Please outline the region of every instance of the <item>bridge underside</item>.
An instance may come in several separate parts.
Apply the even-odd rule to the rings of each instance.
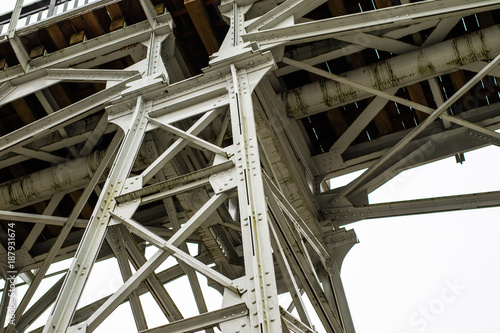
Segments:
[[[500,1],[430,0],[426,1],[368,0],[350,2],[342,0],[162,0],[40,1],[24,6],[19,0],[12,14],[1,15],[0,58],[0,272],[4,282],[0,314],[3,332],[92,332],[122,304],[130,306],[137,332],[308,332],[351,333],[355,331],[340,277],[341,262],[357,240],[354,230],[345,230],[344,225],[365,219],[499,206],[500,192],[371,205],[367,196],[402,171],[454,155],[459,163],[468,151],[500,143],[500,89],[496,80],[500,75]],[[115,263],[122,277],[116,289],[82,306],[82,294],[96,262]],[[183,312],[181,302],[168,292],[181,279],[196,306],[195,317]],[[163,325],[152,327],[142,295],[148,295],[162,314]],[[366,170],[345,186],[336,187],[336,178],[359,170]],[[218,293],[220,301],[214,305],[200,276]]]

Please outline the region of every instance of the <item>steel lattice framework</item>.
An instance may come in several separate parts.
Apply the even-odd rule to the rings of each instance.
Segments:
[[[129,302],[138,332],[251,332],[314,332],[311,311],[320,319],[321,331],[332,333],[355,332],[339,273],[343,258],[357,241],[354,231],[343,226],[362,219],[499,206],[500,192],[370,205],[368,194],[404,170],[455,154],[460,162],[464,152],[500,142],[500,104],[496,76],[500,77],[500,26],[495,22],[500,0],[370,1],[376,8],[355,14],[341,0],[262,0],[184,1],[185,8],[171,14],[167,9],[178,1],[123,0],[79,1],[41,1],[22,11],[24,1],[18,0],[1,38],[4,68],[0,73],[0,102],[4,124],[11,109],[24,123],[16,128],[0,128],[0,168],[6,172],[0,187],[1,242],[3,289],[0,317],[4,333],[23,332],[46,311],[50,313],[46,324],[36,333],[93,332],[121,303]],[[111,258],[117,260],[124,281],[115,293],[79,309],[78,303],[95,262]],[[200,314],[186,319],[163,285],[186,276]],[[197,75],[194,51],[186,51],[189,35],[175,32],[183,10],[188,12],[210,61]],[[139,295],[151,293],[169,323],[158,328],[148,327]],[[69,269],[38,299],[34,298],[53,263],[73,257]],[[196,273],[203,274],[224,297],[220,310],[209,311]],[[11,301],[12,274],[20,276],[29,287],[13,308]],[[346,186],[330,190],[331,179],[364,168],[368,169]],[[227,27],[219,44],[213,16],[214,2]],[[387,110],[394,106],[409,109],[410,125]],[[477,29],[457,31],[471,16],[477,20]],[[159,273],[157,268],[171,256],[179,263]],[[349,120],[346,106],[360,104],[356,116]],[[289,293],[292,305],[278,303],[278,295]],[[198,244],[198,255],[189,255],[187,243]],[[20,19],[38,15],[38,21],[19,24]],[[35,38],[46,49],[36,56]],[[33,171],[14,175],[30,162]],[[450,77],[454,89],[444,87],[443,77]],[[308,125],[321,118],[331,125]],[[147,260],[144,246],[156,249]],[[64,28],[72,27],[71,40],[67,40]],[[340,64],[350,58],[345,70]],[[378,137],[369,137],[374,127]]]

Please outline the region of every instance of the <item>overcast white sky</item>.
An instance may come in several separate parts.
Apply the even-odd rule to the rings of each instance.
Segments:
[[[380,332],[397,333],[427,332],[431,333],[500,332],[500,324],[497,318],[500,308],[498,300],[500,296],[500,269],[498,262],[500,251],[500,241],[499,208],[493,208],[395,218],[371,220],[352,224],[360,241],[349,253],[344,263],[342,275],[354,320],[358,333]],[[453,157],[405,172],[373,193],[370,197],[372,203],[500,190],[498,171],[500,163],[500,148],[488,147],[465,154],[466,161],[461,165],[456,163]]]
[[[347,226],[355,229],[360,241],[349,253],[343,265],[342,275],[357,333],[441,333],[445,332],[463,333],[478,332],[487,333],[500,332],[500,322],[497,318],[500,311],[500,239],[499,208],[364,221]],[[370,195],[370,201],[374,203],[479,192],[498,191],[500,187],[498,172],[500,164],[500,151],[498,147],[490,147],[465,154],[466,161],[462,165],[455,163],[454,157],[405,172]],[[120,276],[115,264],[96,265],[92,275],[99,276],[95,281],[90,280],[88,289],[82,299],[82,303],[92,302],[91,294],[98,298],[117,289],[120,283]],[[136,332],[128,306],[122,306],[95,332]],[[173,298],[179,300],[179,306],[186,316],[196,314],[194,302],[182,281],[166,286]],[[157,308],[147,306],[146,315],[151,326],[159,325],[162,316]],[[220,307],[220,295],[211,288],[204,288],[205,295],[212,301],[208,306],[213,309]],[[3,0],[0,12],[5,12],[14,7],[14,0]],[[207,284],[202,277],[202,286]]]

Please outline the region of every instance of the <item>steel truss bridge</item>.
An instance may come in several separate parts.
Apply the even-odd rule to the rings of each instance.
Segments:
[[[322,332],[351,333],[355,331],[340,277],[342,260],[357,240],[355,233],[344,226],[363,219],[499,206],[500,192],[483,193],[371,205],[367,195],[406,169],[451,156],[463,162],[464,152],[500,142],[500,95],[496,77],[500,77],[500,0],[429,0],[425,1],[383,0],[163,0],[39,1],[25,6],[18,0],[13,12],[0,16],[0,231],[1,274],[5,282],[0,309],[1,332],[91,333],[123,302],[130,306],[138,332],[314,332],[311,313],[320,318],[315,328]],[[123,280],[117,291],[88,305],[78,306],[94,263],[109,259],[117,261]],[[164,286],[185,277],[200,315],[186,318]],[[164,315],[166,325],[149,328],[139,295],[150,294]],[[223,297],[220,309],[209,311],[197,274],[202,274]],[[335,178],[366,168],[365,172],[345,186],[334,188]],[[59,272],[50,271],[54,264],[71,257],[71,264]],[[171,256],[178,262],[164,270],[156,269]],[[13,300],[16,283],[25,285],[25,292]],[[43,328],[30,327],[38,317],[48,318]],[[293,303],[280,305],[277,295],[288,294]],[[55,275],[59,279],[48,288],[42,283]],[[188,244],[197,248],[196,254],[189,253]],[[145,257],[145,248],[155,253]],[[13,273],[24,282],[10,278]]]

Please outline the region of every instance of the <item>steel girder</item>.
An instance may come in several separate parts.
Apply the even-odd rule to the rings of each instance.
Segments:
[[[446,68],[409,81],[420,81],[464,67],[477,72],[477,76],[435,110],[400,98],[384,86],[371,86],[313,68],[313,64],[370,47],[401,54],[424,51],[421,47],[397,39],[434,27],[424,47],[439,43],[461,16],[499,8],[499,2],[429,1],[339,18],[300,23],[304,15],[326,1],[288,0],[255,17],[256,5],[268,6],[267,1],[222,1],[221,11],[231,24],[227,38],[203,74],[176,83],[183,71],[168,72],[178,59],[162,59],[162,45],[172,42],[170,14],[157,15],[148,0],[139,1],[148,20],[95,39],[89,43],[30,61],[18,39],[28,29],[9,29],[9,41],[21,65],[1,73],[0,102],[6,104],[35,90],[42,104],[51,104],[43,90],[60,81],[107,81],[107,88],[1,138],[0,153],[3,165],[12,165],[23,158],[38,158],[60,164],[49,137],[58,130],[69,147],[84,140],[82,151],[73,151],[73,158],[91,152],[98,138],[119,128],[106,152],[98,153],[97,164],[89,171],[84,163],[77,166],[91,174],[89,183],[75,172],[72,180],[46,193],[40,185],[31,191],[44,198],[27,197],[23,203],[6,190],[6,210],[51,198],[44,215],[0,211],[0,219],[35,224],[17,255],[25,258],[20,269],[30,287],[18,306],[14,321],[3,332],[23,331],[54,302],[44,332],[92,332],[120,305],[128,300],[139,332],[214,330],[214,326],[225,332],[311,332],[313,323],[308,312],[316,311],[325,332],[355,332],[339,274],[343,257],[356,241],[355,233],[338,227],[363,218],[498,206],[498,193],[369,206],[365,195],[406,168],[491,143],[498,144],[498,106],[469,110],[458,118],[446,114],[446,108],[489,71],[496,76],[498,57],[488,64],[475,61],[490,60],[498,55],[498,49],[489,48],[466,63],[445,59]],[[296,121],[286,116],[287,105],[276,92],[277,77],[295,71],[289,66],[276,67],[276,62],[310,71],[377,97],[332,151],[312,157]],[[432,114],[414,130],[398,133],[368,145],[351,145],[352,140],[377,113],[388,99]],[[94,262],[112,256],[118,259],[124,284],[113,294],[79,310],[77,305]],[[162,284],[186,274],[201,315],[185,319]],[[52,262],[75,255],[66,275],[30,308],[28,304]],[[299,62],[284,56],[284,44],[320,41],[330,37],[349,44],[341,48],[327,44],[320,54],[308,54]],[[149,329],[138,296],[147,291],[152,295],[170,324]],[[115,59],[134,51],[141,60],[131,67],[120,72],[91,69],[90,58]],[[338,191],[320,193],[322,179],[369,166],[369,172]],[[223,295],[222,309],[209,312],[195,271],[206,276]],[[68,218],[50,217],[66,192],[86,186]],[[62,225],[57,237],[42,245],[49,248],[34,259],[29,254],[45,225]],[[95,117],[96,126],[82,137],[68,125],[106,109]],[[89,220],[77,218],[94,190],[99,198]],[[158,274],[154,271],[171,255],[180,264]],[[293,303],[287,310],[278,301],[278,293],[289,292]],[[200,243],[201,255],[191,257],[186,246],[186,241]],[[147,260],[140,247],[146,242],[158,250]],[[457,125],[444,129],[433,120],[439,117]],[[6,317],[7,289],[5,285],[0,318]],[[146,217],[158,208],[163,216],[153,223]],[[485,31],[462,38],[471,40],[485,33],[493,41],[496,36]],[[459,145],[431,147],[454,139]],[[47,20],[53,23],[71,14],[64,14]],[[303,296],[310,300],[312,309],[304,305]],[[112,3],[100,1],[84,8]],[[65,68],[76,62],[78,70]],[[299,319],[289,312],[296,307]],[[314,94],[321,93],[320,88],[310,88]],[[14,180],[6,188],[22,184]],[[101,175],[110,170],[103,184]],[[134,50],[124,47],[135,43]],[[422,152],[424,159],[414,157]],[[445,48],[437,44],[433,50]]]

